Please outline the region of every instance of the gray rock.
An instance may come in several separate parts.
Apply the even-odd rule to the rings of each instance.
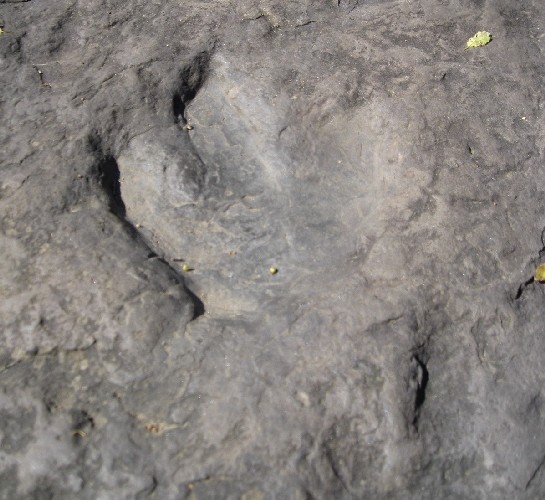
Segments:
[[[132,2],[92,0],[83,3],[59,2],[1,2],[0,15],[5,32],[0,38],[0,159],[0,498],[321,499],[541,498],[545,496],[544,395],[543,287],[532,276],[544,255],[543,105],[545,8],[539,0],[509,1],[240,1]],[[467,38],[486,28],[494,39],[485,47],[464,51]]]

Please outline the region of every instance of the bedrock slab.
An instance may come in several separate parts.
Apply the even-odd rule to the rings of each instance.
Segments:
[[[538,0],[376,0],[228,1],[59,0],[0,3],[0,163],[0,498],[156,499],[533,499],[545,496],[544,287],[531,278],[545,251],[545,184],[544,79],[545,5]],[[492,32],[491,44],[465,51],[466,40],[482,29]]]

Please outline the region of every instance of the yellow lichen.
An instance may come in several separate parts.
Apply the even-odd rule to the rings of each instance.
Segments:
[[[486,31],[479,31],[472,37],[467,41],[466,45],[466,49],[470,48],[474,48],[486,45],[490,42],[492,38],[490,33]]]
[[[545,264],[539,264],[535,270],[534,276],[534,280],[540,282],[545,282]]]

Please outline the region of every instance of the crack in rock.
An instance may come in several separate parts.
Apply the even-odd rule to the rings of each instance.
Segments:
[[[413,395],[413,403],[411,425],[415,433],[418,434],[420,421],[421,411],[426,399],[426,391],[429,381],[429,372],[427,366],[427,357],[425,353],[419,353],[412,356],[410,364],[409,385],[409,389]]]
[[[529,489],[541,470],[542,470],[545,465],[545,457],[544,455],[540,462],[535,469],[527,482],[525,486],[525,491]]]

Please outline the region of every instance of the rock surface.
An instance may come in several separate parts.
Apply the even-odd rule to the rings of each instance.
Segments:
[[[0,162],[0,499],[161,499],[532,499],[545,497],[545,355],[544,288],[531,277],[544,252],[545,152],[545,4],[540,0],[237,0],[64,0],[3,2],[0,8]],[[490,45],[465,51],[465,40],[483,28],[493,33]]]

